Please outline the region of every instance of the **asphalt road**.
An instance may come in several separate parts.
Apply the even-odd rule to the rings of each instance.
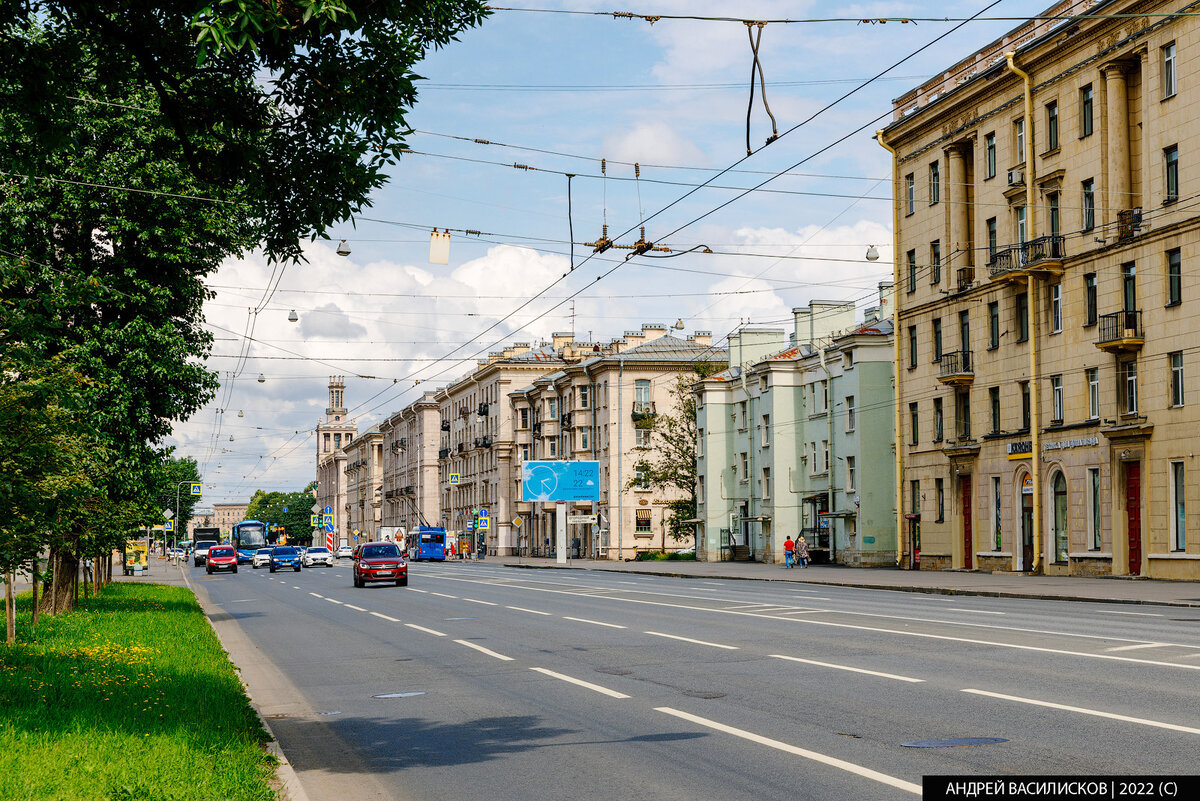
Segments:
[[[747,799],[895,799],[919,797],[924,774],[1194,774],[1200,735],[1200,613],[1180,608],[927,595],[773,582],[700,580],[582,571],[521,570],[485,563],[410,564],[410,586],[352,587],[348,560],[336,567],[270,574],[264,569],[210,577],[189,567],[191,581],[220,611],[215,618],[236,624],[254,653],[246,681],[312,799]],[[957,747],[910,747],[915,741],[998,737],[1004,742]]]

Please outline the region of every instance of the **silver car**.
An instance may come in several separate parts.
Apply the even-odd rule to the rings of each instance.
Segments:
[[[303,557],[303,563],[304,567],[314,567],[320,565],[334,567],[334,556],[326,547],[310,547],[306,551]]]
[[[252,565],[253,569],[257,569],[263,566],[269,566],[270,564],[271,547],[257,549],[252,559]]]

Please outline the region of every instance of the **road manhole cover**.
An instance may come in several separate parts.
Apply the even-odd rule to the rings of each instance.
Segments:
[[[381,699],[404,698],[419,696],[426,694],[422,691],[417,691],[413,692],[399,692],[382,694],[371,696],[374,698]]]
[[[960,738],[925,740],[902,743],[902,747],[925,748],[976,746],[1008,742],[1005,738],[985,738]]]

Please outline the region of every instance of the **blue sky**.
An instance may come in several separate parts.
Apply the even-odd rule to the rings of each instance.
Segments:
[[[420,394],[468,373],[475,358],[513,341],[537,342],[554,332],[574,330],[578,340],[608,341],[645,323],[684,321],[686,334],[706,329],[719,341],[742,324],[789,326],[791,309],[815,299],[852,299],[863,309],[874,304],[876,284],[891,277],[890,167],[886,153],[871,138],[892,100],[1018,25],[1014,20],[974,21],[823,112],[824,108],[953,27],[948,22],[767,24],[758,53],[779,133],[800,126],[764,149],[772,127],[756,86],[750,142],[757,152],[713,184],[747,189],[801,162],[788,174],[725,206],[738,192],[725,188],[690,189],[746,157],[746,119],[752,59],[746,26],[738,22],[615,19],[609,16],[499,11],[416,68],[426,78],[410,120],[409,154],[358,219],[331,228],[332,242],[307,246],[308,264],[288,266],[270,294],[271,267],[258,257],[228,262],[208,281],[216,293],[205,309],[216,340],[209,366],[222,376],[219,398],[175,430],[176,453],[200,460],[207,503],[246,500],[255,489],[297,490],[315,477],[313,428],[325,409],[327,376],[345,375],[350,412],[364,431]],[[620,10],[762,19],[971,16],[988,4],[651,1]],[[617,244],[633,244],[644,222],[647,240],[678,250],[704,245],[716,252],[624,261],[621,249],[588,259],[605,219]],[[449,265],[428,263],[430,230],[451,228]],[[983,16],[1028,17],[1050,4],[1003,0]],[[504,6],[566,10],[613,10],[593,3],[507,0]],[[567,177],[570,172],[576,269],[569,269]],[[236,357],[252,325],[254,341],[241,368]],[[862,258],[868,244],[880,245],[883,258],[872,265]],[[339,239],[348,240],[350,257],[333,253]],[[866,130],[833,144],[864,124]],[[604,157],[609,180],[599,179]]]

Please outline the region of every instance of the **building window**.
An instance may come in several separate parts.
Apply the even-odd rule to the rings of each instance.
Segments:
[[[992,477],[992,498],[993,512],[992,516],[993,540],[993,548],[996,552],[1002,550],[1002,527],[1001,504],[1002,500],[1001,489],[1001,481],[1000,477]]]
[[[989,399],[991,422],[991,433],[1000,433],[1001,427],[1000,387],[991,387],[989,390]]]
[[[1022,164],[1026,161],[1025,140],[1025,131],[1024,118],[1014,121],[1014,147],[1017,163]]]
[[[914,174],[909,174],[905,177],[906,195],[906,207],[908,215],[914,214],[915,208],[915,178]]]
[[[651,521],[652,515],[652,510],[648,509],[635,509],[635,532],[644,533],[648,533],[652,531]]]
[[[999,347],[999,305],[998,301],[993,301],[988,303],[989,349],[995,349]]]
[[[1057,102],[1051,102],[1045,106],[1047,128],[1046,132],[1047,140],[1047,150],[1052,151],[1058,149],[1059,145],[1058,136],[1058,109]]]
[[[546,439],[547,447],[547,455],[550,457],[558,457],[558,437],[550,437]]]
[[[639,379],[635,381],[634,390],[634,398],[635,404],[640,404],[642,408],[649,409],[651,401],[651,393],[650,380],[646,379]]]
[[[1028,294],[1024,292],[1015,295],[1014,314],[1014,321],[1017,332],[1017,341],[1022,342],[1027,341],[1029,334]]]
[[[1082,182],[1081,186],[1082,190],[1082,231],[1089,231],[1093,229],[1095,225],[1095,198],[1094,179],[1089,179]]]
[[[918,405],[915,401],[909,404],[910,428],[910,444],[915,445],[918,443]]]
[[[697,428],[696,453],[697,458],[702,458],[704,455],[704,443],[705,441],[703,428]]]
[[[558,420],[558,401],[555,397],[547,400],[547,418],[550,420]]]
[[[340,448],[342,444],[342,434],[338,433],[334,433],[334,449],[336,450]]]
[[[943,440],[943,400],[940,398],[933,398],[934,416],[934,442],[940,442]]]
[[[771,444],[771,431],[770,414],[763,414],[761,420],[761,443],[763,447],[769,447]]]
[[[771,498],[772,489],[771,482],[771,470],[767,467],[762,468],[761,491],[761,497],[765,500]]]
[[[919,480],[910,480],[910,513],[914,515],[919,515],[921,509],[920,484]]]
[[[1176,202],[1179,196],[1179,179],[1178,146],[1172,145],[1164,149],[1165,179],[1165,194],[1164,203]]]
[[[1062,423],[1064,419],[1064,401],[1062,375],[1055,375],[1050,378],[1052,398],[1052,423]]]
[[[1080,89],[1080,117],[1081,121],[1080,128],[1080,138],[1090,136],[1093,132],[1093,109],[1094,95],[1092,85],[1088,84]]]
[[[959,330],[960,350],[966,351],[970,350],[970,328],[969,319],[970,315],[968,310],[963,310],[959,312]]]
[[[935,522],[939,523],[944,522],[945,504],[944,481],[942,478],[936,478],[935,483],[937,517]]]
[[[846,468],[847,472],[846,479],[846,491],[852,491],[856,490],[856,457],[852,456],[846,456]]]
[[[1123,311],[1137,311],[1136,272],[1136,262],[1129,262],[1121,265],[1122,281]]]
[[[984,177],[990,179],[996,176],[997,161],[996,154],[996,143],[995,132],[985,135],[985,167],[986,173]]]
[[[1059,193],[1055,192],[1047,195],[1047,201],[1049,217],[1050,233],[1053,237],[1061,235],[1061,222]]]
[[[1049,287],[1050,321],[1051,333],[1057,333],[1062,331],[1062,288],[1061,284],[1054,284]]]
[[[1100,471],[1098,467],[1088,468],[1089,485],[1089,537],[1091,550],[1101,550],[1101,498]]]
[[[955,395],[957,434],[957,439],[961,441],[971,439],[971,433],[970,390],[963,388],[956,391]]]
[[[998,248],[997,218],[993,217],[986,220],[989,263],[995,262],[997,256]]]
[[[941,258],[940,241],[936,240],[930,243],[930,256],[931,284],[938,284],[941,280]]]
[[[908,326],[909,369],[915,369],[917,365],[917,339],[916,326]]]
[[[1138,389],[1137,364],[1135,360],[1130,360],[1120,364],[1119,370],[1122,380],[1122,406],[1125,414],[1138,414]]]
[[[1097,281],[1097,277],[1095,273],[1088,273],[1084,275],[1085,293],[1085,327],[1096,325],[1098,318]]]
[[[930,195],[930,205],[937,204],[940,200],[940,162],[936,161],[930,164],[929,169]]]
[[[649,448],[651,443],[651,429],[635,428],[635,448]]]
[[[1176,44],[1173,42],[1161,47],[1162,59],[1162,80],[1163,100],[1172,97],[1177,93]]]
[[[1068,503],[1066,482],[1062,472],[1056,472],[1055,476],[1052,481],[1053,503],[1053,532],[1055,547],[1055,562],[1065,564],[1068,559],[1069,544],[1068,523]]]
[[[1023,243],[1027,241],[1028,237],[1028,229],[1027,208],[1024,206],[1020,206],[1015,209],[1016,221],[1016,227],[1017,241]],[[1022,250],[1022,257],[1025,255]]]
[[[846,418],[846,432],[854,432],[856,425],[856,417],[855,396],[846,396],[845,400]]]
[[[586,426],[579,427],[579,446],[581,450],[590,450],[590,428]]]
[[[529,414],[530,410],[527,408],[522,408],[520,411],[520,429],[528,429],[530,421],[529,418]]]
[[[1176,407],[1180,407],[1184,405],[1184,385],[1183,362],[1183,355],[1182,351],[1177,351],[1169,354],[1169,359],[1171,376],[1170,380],[1171,406]]]
[[[523,444],[520,446],[521,458],[522,461],[529,461],[530,457],[530,444]]]
[[[1027,432],[1031,426],[1031,413],[1030,390],[1028,381],[1018,381],[1021,398],[1022,429]]]
[[[822,472],[828,473],[830,464],[830,446],[828,440],[822,440],[823,466]]]
[[[588,409],[590,400],[589,393],[591,389],[587,386],[581,386],[579,389],[579,409]]]
[[[1098,372],[1098,368],[1094,368],[1085,369],[1085,373],[1088,389],[1089,420],[1099,419],[1100,415],[1100,393]]]
[[[934,319],[932,322],[933,346],[933,362],[940,362],[942,355],[942,328],[940,319]]]
[[[915,292],[917,285],[917,272],[916,249],[907,251],[906,255],[908,270],[908,293]]]
[[[1173,306],[1181,303],[1182,291],[1181,249],[1175,248],[1167,252],[1167,272],[1168,306]]]
[[[740,478],[742,482],[748,481],[749,477],[749,466],[748,453],[742,452],[740,456],[741,471]]]
[[[1171,503],[1172,515],[1171,519],[1172,551],[1186,551],[1186,524],[1185,501],[1186,496],[1185,473],[1185,466],[1183,461],[1171,461],[1170,466],[1171,492]]]
[[[747,426],[748,401],[741,401],[738,406],[738,410],[739,430],[746,430]]]

